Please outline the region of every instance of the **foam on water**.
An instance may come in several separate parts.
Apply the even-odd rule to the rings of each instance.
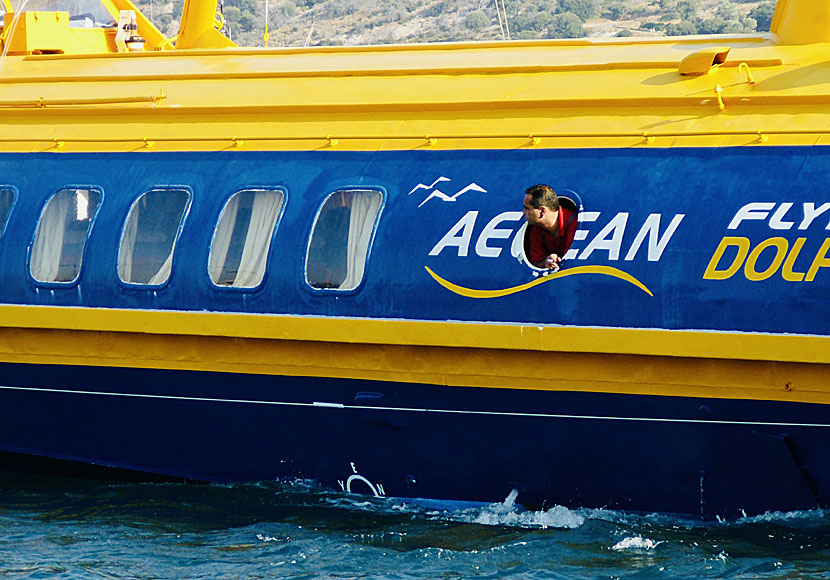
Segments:
[[[611,549],[616,551],[627,550],[652,550],[664,542],[660,541],[655,541],[640,535],[632,537],[627,537],[615,544]]]
[[[785,512],[768,512],[754,516],[744,516],[736,521],[740,524],[775,523],[801,522],[802,523],[812,521],[819,523],[826,520],[829,514],[827,510],[817,509],[813,510],[808,510]]]
[[[579,527],[586,521],[583,516],[562,506],[555,506],[547,510],[539,511],[525,511],[516,502],[518,491],[514,489],[503,502],[490,504],[479,507],[463,509],[455,512],[428,512],[432,516],[439,516],[454,521],[494,526],[498,526],[547,529],[552,528],[574,529]]]
[[[519,492],[514,489],[503,502],[481,505],[459,509],[435,509],[424,512],[428,517],[462,523],[524,528],[557,528],[570,529],[577,528],[585,522],[585,518],[576,512],[561,506],[555,506],[547,510],[535,511],[526,511],[516,501]]]

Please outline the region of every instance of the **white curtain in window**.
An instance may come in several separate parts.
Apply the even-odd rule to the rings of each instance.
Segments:
[[[132,270],[134,251],[138,230],[138,226],[140,209],[139,208],[140,204],[136,201],[131,210],[122,235],[118,258],[118,271],[120,279],[127,283],[133,283]]]
[[[33,278],[42,282],[53,282],[57,280],[64,241],[64,237],[67,215],[70,208],[70,201],[74,201],[74,195],[69,191],[61,191],[53,196],[45,207],[40,220],[33,245],[30,267],[30,271]]]
[[[212,281],[218,285],[221,281],[221,277],[227,257],[228,252],[238,213],[240,194],[236,193],[225,206],[214,234],[209,260],[209,274]]]
[[[364,271],[367,253],[375,219],[380,208],[381,196],[379,192],[361,191],[354,193],[352,198],[348,242],[347,265],[347,275],[339,289],[348,290],[356,288],[362,280]]]
[[[279,192],[271,191],[257,191],[254,198],[249,225],[237,274],[233,287],[255,287],[262,281],[266,269],[268,253],[271,239],[281,204],[282,196]]]
[[[151,278],[147,284],[156,285],[164,283],[169,278],[172,267],[172,263],[175,247],[175,239],[174,239],[169,252],[164,262],[156,273]]]

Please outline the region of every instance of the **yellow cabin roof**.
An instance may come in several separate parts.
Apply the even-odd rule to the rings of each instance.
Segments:
[[[260,149],[322,148],[390,149],[541,146],[554,147],[792,144],[823,142],[829,121],[830,71],[825,44],[784,44],[776,32],[755,35],[637,39],[529,41],[396,46],[251,49],[240,48],[153,50],[131,53],[7,55],[0,68],[0,107],[4,113],[0,141],[7,150],[110,150],[250,147]],[[830,7],[830,0],[781,0],[772,28],[789,36],[788,18],[804,18],[798,7],[819,4]],[[190,34],[195,43],[216,39],[203,31]]]

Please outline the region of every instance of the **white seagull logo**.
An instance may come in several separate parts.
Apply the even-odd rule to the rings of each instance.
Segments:
[[[439,176],[432,184],[428,185],[420,183],[409,192],[408,196],[421,189],[428,190],[433,190],[417,207],[423,206],[426,202],[433,198],[437,198],[447,202],[452,202],[456,201],[458,197],[469,191],[476,191],[486,193],[486,190],[475,183],[471,183],[451,196],[434,187],[441,182],[448,182],[452,180],[444,176]]]

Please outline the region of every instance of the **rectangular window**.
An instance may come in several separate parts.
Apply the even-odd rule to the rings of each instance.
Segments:
[[[30,261],[30,272],[33,278],[39,282],[74,282],[79,276],[86,241],[94,216],[102,195],[100,191],[93,189],[84,189],[68,188],[55,193],[45,205],[42,211],[33,242]]]
[[[142,194],[132,205],[123,229],[118,256],[118,275],[123,282],[131,284],[160,285],[167,281],[171,273],[175,246],[190,196],[189,192],[183,189],[156,189]]]
[[[275,190],[246,190],[235,193],[225,205],[213,235],[209,261],[209,276],[215,285],[242,288],[254,288],[262,282],[266,269],[268,256],[274,231],[283,202],[283,192]]]
[[[11,210],[16,198],[15,190],[9,187],[0,186],[0,238],[5,230]]]
[[[325,201],[317,217],[308,246],[306,264],[306,279],[308,284],[314,288],[323,289],[354,290],[362,281],[375,221],[380,210],[383,195],[377,190],[343,190],[332,193]]]

